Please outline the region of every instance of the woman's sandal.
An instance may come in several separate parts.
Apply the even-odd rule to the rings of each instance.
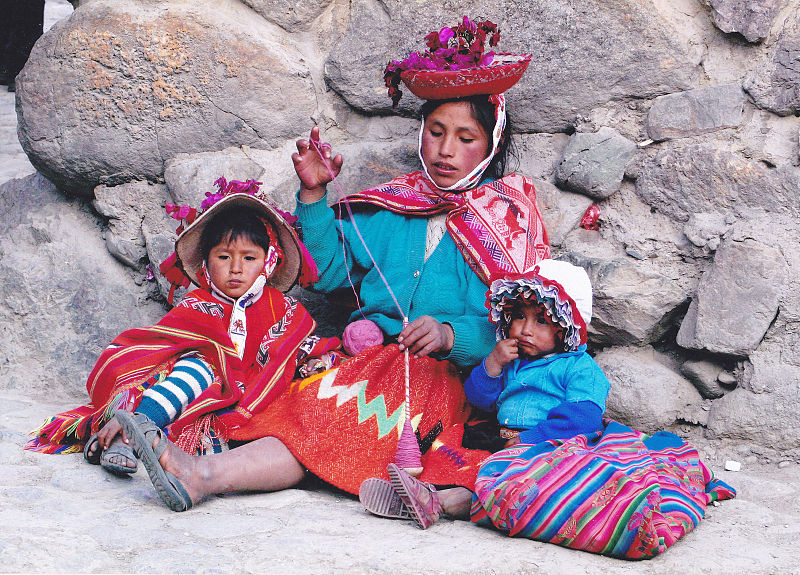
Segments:
[[[411,513],[395,490],[390,482],[379,478],[367,478],[361,485],[359,489],[359,500],[368,512],[382,517],[404,519],[412,519]]]
[[[158,459],[166,449],[168,441],[159,427],[145,415],[121,411],[116,414],[136,455],[141,459],[156,490],[164,503],[171,509],[178,512],[190,509],[193,503],[187,491],[174,475],[164,470]],[[153,443],[157,437],[159,441],[153,448]]]
[[[413,519],[420,528],[426,529],[438,520],[443,511],[436,489],[433,485],[418,480],[403,469],[391,462],[388,466],[388,473],[393,487],[397,494],[410,512]]]

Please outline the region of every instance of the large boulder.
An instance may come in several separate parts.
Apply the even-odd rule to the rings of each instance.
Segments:
[[[765,60],[752,68],[752,72],[748,75],[743,84],[744,89],[750,94],[757,106],[783,116],[800,113],[800,69],[797,55],[800,50],[800,7],[795,7],[791,14],[786,20],[777,40]]]
[[[665,140],[692,136],[740,125],[743,120],[743,112],[745,101],[745,95],[739,85],[728,84],[708,87],[657,97],[647,115],[647,133],[652,140]]]
[[[326,64],[326,76],[330,86],[352,106],[363,111],[389,111],[392,106],[382,82],[382,71],[390,60],[401,60],[411,52],[425,50],[424,36],[433,30],[458,23],[462,14],[498,23],[502,33],[500,51],[531,53],[532,59],[528,71],[519,84],[508,92],[510,107],[523,131],[564,131],[574,124],[575,116],[609,100],[629,97],[646,98],[692,87],[700,78],[699,71],[689,64],[685,50],[672,38],[648,3],[626,0],[610,4],[595,0],[573,3],[548,0],[537,2],[510,0],[492,5],[468,0],[450,3],[444,12],[438,3],[383,1],[381,11],[365,0],[354,0],[349,28],[344,38],[333,50]],[[421,103],[405,90],[400,105],[404,113],[411,113]]]
[[[652,208],[678,221],[687,221],[692,213],[713,213],[730,214],[738,218],[748,218],[753,210],[800,215],[800,204],[797,200],[797,191],[800,187],[800,170],[793,167],[770,169],[757,162],[750,161],[728,151],[708,144],[694,144],[683,147],[671,147],[655,152],[653,156],[643,164],[636,180],[636,193]]]
[[[100,352],[124,329],[155,323],[164,312],[163,306],[148,299],[149,286],[141,285],[143,277],[130,271],[112,257],[104,245],[100,222],[87,205],[76,199],[68,200],[48,181],[38,173],[22,179],[10,181],[0,186],[0,273],[4,279],[0,287],[0,324],[3,334],[0,345],[0,388],[12,392],[47,399],[66,398],[73,402],[86,400],[85,381]]]
[[[738,33],[749,42],[760,42],[767,37],[774,19],[781,7],[783,0],[701,0],[703,4],[709,6],[714,24],[722,31],[728,33]]]
[[[670,364],[670,359],[651,348],[615,347],[599,352],[595,358],[612,384],[607,403],[607,416],[640,430],[651,433],[671,426],[681,421],[702,424],[706,423],[706,412],[701,409],[702,398],[692,384],[678,373]]]
[[[797,424],[797,406],[800,401],[800,354],[797,350],[800,346],[800,330],[795,322],[775,333],[774,340],[768,341],[751,356],[746,382],[712,403],[708,425],[709,436],[717,438],[730,438],[751,441],[783,451],[800,448],[800,429]]]
[[[713,265],[702,277],[695,296],[682,323],[677,336],[677,343],[683,347],[693,349],[702,349],[717,353],[736,356],[747,356],[757,348],[778,313],[780,297],[787,285],[789,270],[779,248],[751,239],[742,241],[724,241],[716,252]]]
[[[314,87],[301,54],[275,36],[274,29],[238,3],[185,3],[157,0],[145,3],[133,3],[116,0],[95,0],[81,7],[39,40],[17,82],[17,106],[20,140],[33,165],[62,188],[89,195],[97,184],[113,185],[131,179],[158,179],[163,173],[165,161],[181,153],[217,150],[233,145],[273,147],[296,135],[296,126],[307,122],[316,107]]]
[[[609,127],[602,127],[595,133],[577,133],[572,136],[568,145],[564,152],[564,156],[555,174],[556,183],[567,190],[584,194],[595,199],[605,199],[619,190],[627,164],[636,151],[636,144]]]
[[[592,200],[584,195],[563,191],[554,185],[546,181],[534,179],[537,202],[548,234],[548,238],[552,247],[557,248],[562,246],[567,235],[578,227],[582,218],[588,207],[592,204]]]
[[[649,344],[660,340],[674,323],[676,317],[685,307],[688,295],[679,283],[653,269],[650,265],[628,257],[589,257],[573,250],[566,258],[586,269],[592,281],[593,293],[593,315],[590,327],[590,340],[597,345]]]
[[[139,181],[132,181],[115,187],[99,186],[94,190],[95,200],[93,204],[99,213],[108,218],[108,228],[104,233],[107,250],[122,263],[134,269],[139,269],[147,263],[146,239],[142,231],[143,221],[154,220],[163,225],[167,219],[161,216],[164,212],[164,204],[170,200],[165,185]],[[152,222],[149,227],[155,227]]]
[[[219,191],[214,182],[223,177],[229,181],[235,180],[242,181],[252,180],[261,181],[265,171],[264,167],[249,157],[246,149],[232,147],[217,152],[181,153],[165,162],[164,178],[173,202],[179,205],[186,205],[199,208],[205,196]]]

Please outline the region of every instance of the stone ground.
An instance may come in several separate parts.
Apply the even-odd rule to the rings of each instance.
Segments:
[[[76,405],[80,398],[66,402],[21,396],[0,388],[0,573],[353,573],[376,574],[419,573],[444,574],[670,574],[688,572],[700,574],[800,574],[796,553],[800,539],[800,465],[745,447],[694,439],[706,461],[718,475],[738,490],[738,498],[711,508],[701,525],[665,554],[647,562],[626,562],[526,540],[519,540],[461,521],[444,520],[423,532],[408,522],[386,520],[367,515],[356,499],[316,485],[269,494],[237,494],[213,498],[185,513],[173,513],[161,504],[144,471],[122,480],[84,463],[80,455],[48,456],[22,451],[27,434],[50,415]],[[34,172],[17,141],[13,94],[2,91],[0,95],[0,183]],[[68,15],[71,8],[65,0],[47,0],[46,25]],[[742,471],[732,473],[722,468],[729,458],[743,462]]]

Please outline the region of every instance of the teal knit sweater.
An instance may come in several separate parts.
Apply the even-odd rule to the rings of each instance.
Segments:
[[[359,207],[354,210],[357,225],[369,249],[410,321],[426,314],[453,327],[455,344],[446,358],[461,368],[479,364],[495,345],[494,328],[488,319],[488,311],[484,304],[487,287],[468,265],[447,232],[428,260],[424,261],[427,225],[427,218],[394,213],[389,210]],[[361,282],[360,294],[365,316],[379,325],[386,335],[395,336],[402,330],[402,316],[347,216],[342,220],[346,249],[346,265],[339,222],[324,198],[308,205],[297,200],[296,214],[302,227],[304,242],[319,268],[320,279],[314,286],[315,291],[326,293],[349,285],[347,269],[355,285]],[[361,318],[357,310],[351,317],[351,321]]]

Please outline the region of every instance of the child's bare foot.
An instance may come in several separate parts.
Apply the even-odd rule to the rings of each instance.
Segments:
[[[91,462],[99,463],[104,469],[113,473],[126,475],[136,471],[138,465],[134,453],[121,433],[122,429],[116,417],[106,423],[102,429],[98,432],[95,439],[87,446],[85,454],[87,459]],[[97,450],[101,450],[101,454],[97,455]]]
[[[137,468],[137,461],[132,449],[122,434],[122,428],[115,416],[98,432],[98,442],[104,449],[101,459],[101,465],[107,470],[118,473],[126,473],[126,469],[130,472],[135,472]]]

